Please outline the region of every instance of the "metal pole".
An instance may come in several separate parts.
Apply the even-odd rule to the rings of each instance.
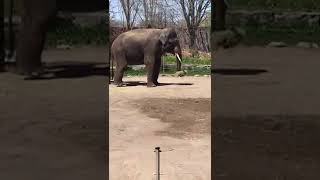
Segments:
[[[14,4],[13,0],[10,0],[9,15],[8,27],[9,33],[9,51],[8,58],[12,58],[13,57],[15,45],[14,46],[15,41],[14,26],[13,22]]]
[[[154,151],[156,155],[156,175],[155,173],[156,177],[156,180],[160,180],[160,151],[161,153],[160,147],[155,147],[155,151]]]
[[[5,19],[4,14],[5,14],[4,11],[4,1],[3,1],[1,2],[0,3],[0,69],[1,71],[1,67],[4,63],[5,59],[5,40],[4,35],[5,37],[4,28],[5,28],[4,23],[4,17]]]

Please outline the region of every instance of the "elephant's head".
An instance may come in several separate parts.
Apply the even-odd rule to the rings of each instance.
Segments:
[[[181,61],[182,53],[178,38],[176,31],[172,28],[166,28],[161,30],[160,39],[160,40],[162,44],[162,52],[165,53],[170,53],[176,56],[177,60],[179,60],[181,64]]]

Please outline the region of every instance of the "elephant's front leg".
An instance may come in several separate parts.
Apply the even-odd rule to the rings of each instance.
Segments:
[[[41,72],[42,68],[41,59],[41,55],[43,50],[45,39],[45,35],[48,29],[49,22],[55,14],[55,1],[52,0],[48,1],[23,1],[24,13],[22,17],[22,22],[19,33],[17,46],[16,59],[17,70],[19,74],[33,75],[33,74],[37,75]]]
[[[17,50],[16,62],[17,68],[17,73],[20,74],[26,75],[30,75],[35,72],[38,72],[41,68],[41,53],[43,49],[44,39],[44,31],[40,30],[37,26],[32,24],[33,23],[25,22],[22,26],[21,31],[19,35]]]
[[[157,70],[156,69],[156,65],[155,67],[156,63],[153,61],[150,62],[150,61],[146,63],[147,69],[147,87],[155,87],[158,85],[154,82],[155,78],[154,80],[155,77],[155,74]]]
[[[158,80],[159,75],[161,66],[161,57],[157,57],[154,64],[154,69],[152,77],[152,81],[155,85],[159,85]]]

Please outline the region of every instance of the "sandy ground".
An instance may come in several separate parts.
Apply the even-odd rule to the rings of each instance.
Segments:
[[[0,179],[7,180],[29,179],[36,180],[48,179],[57,180],[69,180],[74,179],[79,180],[98,179],[105,180],[107,167],[106,156],[107,105],[106,101],[107,85],[105,63],[107,58],[106,47],[83,47],[70,50],[46,50],[43,55],[43,59],[48,65],[49,79],[25,81],[23,77],[4,72],[0,73]]]
[[[147,88],[145,85],[146,77],[132,77],[123,79],[131,86],[118,88],[113,85],[109,86],[109,166],[111,180],[146,180],[155,179],[155,157],[154,148],[159,146],[162,151],[160,156],[161,162],[161,180],[207,180],[211,179],[211,139],[210,135],[211,97],[211,77],[183,77],[179,78],[171,77],[160,77],[159,82],[164,84],[155,88]]]
[[[215,178],[221,180],[304,180],[314,180],[320,178],[320,130],[320,100],[320,87],[318,81],[320,75],[319,71],[320,63],[320,49],[284,48],[242,47],[238,47],[233,49],[217,51],[214,55],[213,96],[213,142],[212,146],[215,151],[213,165]]]

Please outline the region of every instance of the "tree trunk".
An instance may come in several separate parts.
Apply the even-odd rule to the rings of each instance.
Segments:
[[[4,64],[5,58],[5,45],[4,40],[5,42],[4,33],[4,27],[5,29],[4,24],[4,2],[1,2],[0,5],[0,72],[2,69]]]
[[[188,27],[189,37],[190,43],[190,47],[188,48],[193,49],[195,50],[196,48],[196,32],[195,28],[191,27],[189,29]]]
[[[226,4],[225,4],[224,0],[214,0],[214,11],[213,15],[214,15],[212,19],[213,21],[213,31],[225,30],[225,19],[227,8]]]

